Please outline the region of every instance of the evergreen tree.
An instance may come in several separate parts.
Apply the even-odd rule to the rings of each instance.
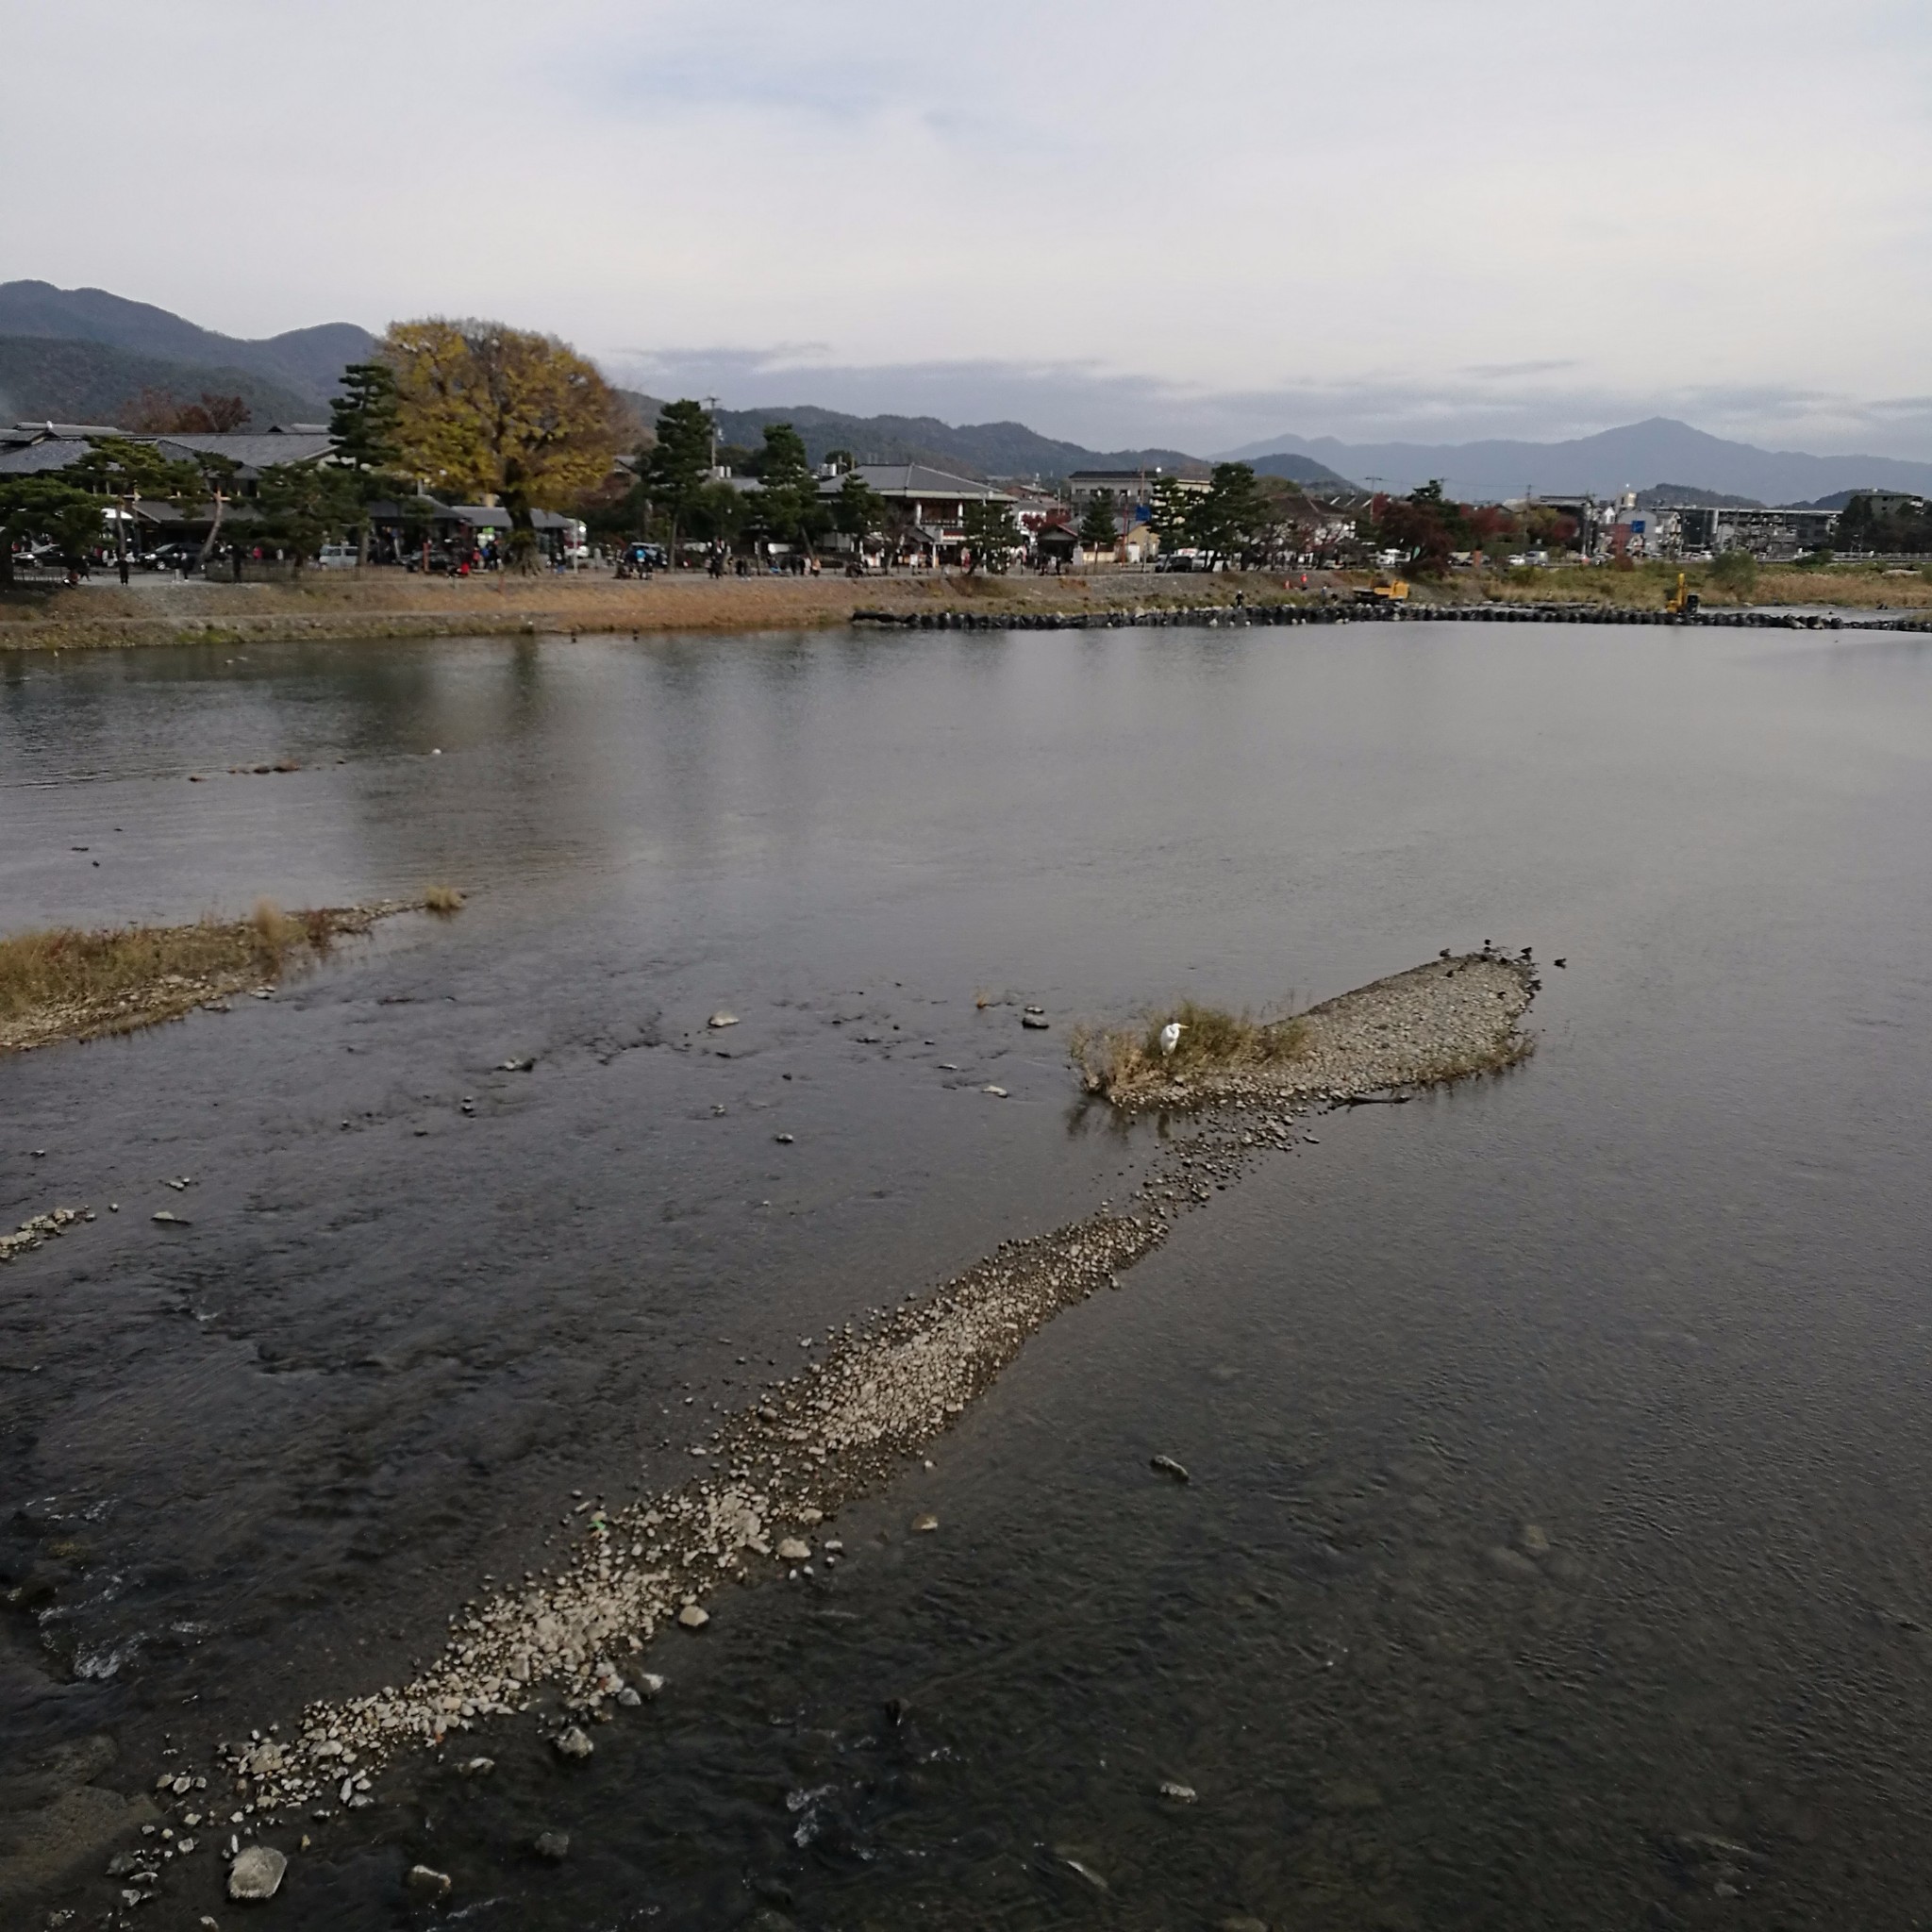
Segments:
[[[700,402],[687,399],[667,403],[658,418],[656,445],[641,459],[645,496],[670,518],[670,554],[675,566],[681,527],[690,520],[710,480],[713,425]]]
[[[340,392],[331,405],[330,433],[335,440],[335,459],[355,470],[380,473],[393,470],[399,461],[397,385],[393,371],[385,362],[374,361],[346,366],[340,383]]]
[[[819,497],[817,484],[803,441],[791,424],[777,422],[764,426],[763,446],[757,458],[757,472],[761,487],[758,501],[758,517],[770,537],[782,541],[802,542],[810,550],[813,538],[826,527],[829,520]]]
[[[260,474],[255,502],[260,537],[291,550],[298,576],[303,562],[317,554],[323,542],[353,524],[360,516],[363,504],[352,474],[315,463],[291,462],[267,466]]]
[[[1090,498],[1081,519],[1078,531],[1079,541],[1089,551],[1112,550],[1118,541],[1119,530],[1115,500],[1111,491],[1100,490]]]
[[[861,476],[855,471],[845,474],[834,505],[835,526],[843,533],[861,539],[877,529],[883,515],[883,499],[870,488]]]
[[[1245,463],[1232,462],[1214,466],[1209,490],[1190,508],[1189,526],[1194,541],[1215,558],[1242,556],[1256,544],[1269,522],[1268,506],[1258,491],[1254,470]]]
[[[1011,549],[1021,541],[1011,503],[984,498],[964,505],[963,532],[970,553],[969,571],[980,567],[996,574],[1004,574],[1009,565]]]

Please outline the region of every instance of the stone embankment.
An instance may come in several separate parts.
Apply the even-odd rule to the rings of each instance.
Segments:
[[[641,1668],[643,1648],[671,1629],[694,1638],[724,1588],[836,1566],[845,1554],[832,1525],[841,1507],[885,1486],[944,1432],[1042,1325],[1067,1306],[1121,1286],[1121,1274],[1160,1243],[1176,1217],[1208,1202],[1264,1154],[1314,1141],[1300,1124],[1311,1111],[1511,1063],[1536,981],[1530,965],[1487,949],[1379,982],[1312,1009],[1294,1069],[1196,1076],[1163,1103],[1191,1112],[1190,1130],[1160,1148],[1131,1202],[1035,1239],[1010,1241],[937,1291],[799,1343],[823,1355],[686,1446],[696,1471],[685,1483],[617,1507],[579,1497],[580,1536],[559,1567],[460,1607],[439,1659],[408,1682],[307,1708],[285,1734],[278,1724],[219,1748],[226,1797],[214,1804],[202,1778],[165,1776],[157,1794],[180,1826],[234,1856],[265,1830],[369,1807],[381,1769],[406,1750],[446,1748],[468,1774],[485,1775],[492,1761],[458,1740],[492,1720],[537,1708],[560,1756],[590,1756],[597,1725],[661,1692],[664,1679]],[[926,1515],[910,1525],[914,1534],[940,1527]]]
[[[1757,609],[1706,610],[1684,614],[1580,603],[1508,603],[1339,602],[1173,605],[1148,608],[1007,612],[955,608],[910,611],[865,608],[853,612],[853,624],[892,628],[986,631],[1158,627],[1330,625],[1358,623],[1557,623],[1596,625],[1636,625],[1718,628],[1932,631],[1932,617],[1857,617]]]

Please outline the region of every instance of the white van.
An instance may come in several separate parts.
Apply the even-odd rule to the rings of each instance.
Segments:
[[[356,545],[335,543],[323,545],[316,560],[316,567],[322,569],[354,569],[358,567],[358,549]]]

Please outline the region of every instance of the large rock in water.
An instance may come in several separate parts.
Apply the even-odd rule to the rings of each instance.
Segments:
[[[276,1849],[263,1844],[245,1847],[237,1857],[230,1867],[227,1894],[235,1900],[265,1900],[273,1897],[277,1890],[287,1869],[287,1857]]]

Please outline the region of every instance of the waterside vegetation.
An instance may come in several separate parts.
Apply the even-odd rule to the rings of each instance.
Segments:
[[[1247,1011],[1234,1012],[1185,1000],[1169,1010],[1147,1013],[1140,1023],[1111,1027],[1075,1026],[1068,1045],[1085,1091],[1120,1105],[1131,1105],[1137,1097],[1204,1074],[1224,1074],[1245,1069],[1275,1068],[1296,1057],[1307,1040],[1307,1024],[1298,1015],[1258,1020]],[[1170,1049],[1163,1044],[1163,1030],[1173,1024],[1181,1029]]]
[[[384,916],[416,908],[400,905],[313,908],[291,913],[263,898],[244,921],[209,916],[183,926],[136,925],[94,931],[62,928],[31,931],[0,941],[0,1054],[128,1032],[178,1018],[200,1007],[221,1008],[231,994],[271,989],[288,974],[320,960],[341,937],[365,934]],[[422,908],[452,913],[463,901],[454,888],[435,887],[421,904]]]

